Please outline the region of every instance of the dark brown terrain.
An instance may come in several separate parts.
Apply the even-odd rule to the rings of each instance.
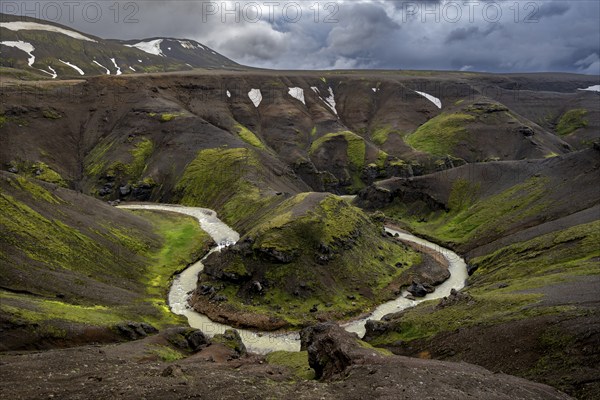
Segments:
[[[568,74],[493,74],[417,71],[281,71],[196,69],[188,71],[86,77],[76,80],[23,80],[27,66],[18,63],[0,77],[0,227],[0,395],[4,398],[235,398],[361,398],[375,395],[380,398],[519,399],[597,398],[600,392],[599,259],[600,190],[597,184],[600,161],[600,112],[598,93],[578,90],[598,84],[598,77]],[[173,275],[203,255],[213,243],[191,218],[161,213],[123,211],[111,206],[127,201],[172,203],[213,209],[242,236],[238,244],[208,259],[192,302],[196,309],[234,325],[265,328],[304,327],[304,353],[248,355],[234,333],[211,339],[184,327],[186,321],[170,313],[164,300]],[[382,233],[384,221],[451,248],[467,260],[470,275],[465,288],[440,301],[429,302],[369,324],[365,343],[324,321],[345,319],[362,314],[416,282],[436,284],[448,275],[438,255],[423,253]],[[248,96],[251,89],[260,89],[263,101],[256,107]],[[441,109],[415,91],[427,92],[442,101]],[[302,88],[305,104],[288,94],[291,88]],[[358,195],[353,204],[336,195]],[[214,288],[206,297],[201,285]],[[337,105],[328,104],[331,89]]]

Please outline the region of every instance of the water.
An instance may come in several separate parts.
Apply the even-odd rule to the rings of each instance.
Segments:
[[[186,317],[190,326],[199,329],[209,336],[221,333],[232,327],[227,325],[212,321],[204,315],[193,310],[188,303],[188,299],[191,292],[196,289],[198,275],[204,268],[202,261],[209,255],[235,243],[239,240],[239,234],[217,218],[217,214],[212,210],[200,208],[158,204],[118,206],[120,208],[177,212],[197,218],[201,226],[213,239],[218,244],[203,259],[192,265],[175,277],[168,297],[169,305],[174,313]],[[463,288],[467,277],[466,263],[458,254],[414,235],[386,228],[391,234],[398,235],[399,239],[410,241],[431,249],[441,254],[448,260],[451,277],[441,285],[437,286],[435,292],[428,295],[418,300],[409,300],[404,297],[409,293],[405,291],[396,299],[378,306],[368,317],[342,325],[347,331],[356,333],[362,337],[365,332],[365,322],[370,319],[378,320],[387,314],[397,312],[414,306],[423,301],[438,299],[449,295],[452,288],[459,290]],[[299,331],[280,334],[265,332],[258,332],[236,328],[249,351],[263,354],[274,351],[300,351]]]

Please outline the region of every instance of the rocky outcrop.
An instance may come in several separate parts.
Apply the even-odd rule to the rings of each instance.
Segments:
[[[361,346],[358,337],[354,334],[348,332],[336,324],[331,322],[327,322],[308,327],[301,331],[301,351],[308,351],[309,366],[315,370],[315,375],[317,379],[331,379],[343,373],[346,369],[355,364],[365,363],[369,361],[373,362],[376,358],[381,358],[376,351]]]

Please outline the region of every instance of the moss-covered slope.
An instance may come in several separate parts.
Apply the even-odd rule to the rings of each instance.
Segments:
[[[44,346],[47,340],[78,340],[82,342],[110,337],[110,331],[103,330],[99,338],[86,337],[90,329],[107,327],[126,320],[142,321],[159,326],[181,322],[167,308],[165,299],[169,280],[173,274],[201,255],[207,249],[210,239],[199,227],[195,219],[177,216],[152,214],[143,215],[146,219],[114,208],[92,198],[52,185],[11,174],[3,173],[0,177],[0,228],[0,296],[1,300],[0,313],[4,328],[2,341],[6,348],[35,345]]]
[[[412,268],[421,262],[420,255],[383,234],[381,225],[374,223],[362,212],[337,196],[315,193],[303,193],[283,202],[244,236],[238,245],[210,257],[205,264],[205,271],[199,278],[199,287],[194,296],[195,308],[221,320],[228,314],[229,322],[240,325],[257,326],[270,329],[286,326],[298,326],[321,318],[343,318],[360,313],[393,296],[400,286],[410,284]],[[255,313],[266,318],[252,317],[248,313]]]

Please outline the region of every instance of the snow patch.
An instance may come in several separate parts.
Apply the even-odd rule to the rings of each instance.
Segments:
[[[116,74],[117,75],[121,75],[122,73],[120,67],[117,65],[116,60],[115,58],[111,58],[111,60],[113,64],[116,68],[117,69]]]
[[[231,94],[229,90],[227,90],[226,93],[228,98],[231,98]]]
[[[59,60],[60,62],[74,69],[81,75],[85,75],[84,71],[78,67],[73,64],[72,64],[69,62],[64,61],[60,59]]]
[[[158,39],[146,42],[141,42],[131,45],[124,45],[130,47],[134,47],[147,53],[159,56],[165,57],[161,50],[160,45],[163,41],[163,39]],[[138,61],[141,62],[141,60]]]
[[[442,108],[442,104],[441,100],[435,97],[424,92],[416,91],[414,91],[418,94],[426,98],[434,104],[440,109]]]
[[[296,87],[292,87],[294,88],[289,88],[289,95],[295,98],[300,101],[305,105],[306,105],[304,96],[304,92],[302,88]]]
[[[337,117],[338,113],[336,107],[335,97],[333,91],[333,90],[330,86],[328,89],[330,95],[326,98],[324,100],[320,95],[320,91],[317,87],[311,87],[311,88],[319,97],[335,114]]]
[[[600,85],[596,85],[583,89],[579,89],[577,90],[584,91],[589,91],[596,92],[600,92]]]
[[[173,49],[170,47],[166,48],[170,51]]]
[[[131,66],[129,66],[129,69],[134,72],[136,72],[136,70]]]
[[[52,67],[48,66],[48,68],[51,72],[46,71],[42,69],[38,69],[38,70],[51,76],[53,78],[51,79],[56,79],[58,75],[54,69]]]
[[[324,100],[326,103],[337,116],[338,114],[336,107],[335,97],[333,91],[333,90],[330,86],[328,89],[330,96],[329,96]]]
[[[99,63],[95,60],[92,62],[94,63],[102,68],[106,70],[108,76],[109,74],[110,76],[110,70],[101,64]]]
[[[27,42],[19,41],[2,41],[0,44],[3,45],[10,47],[14,47],[19,49],[25,52],[29,55],[28,64],[31,68],[35,61],[35,57],[32,53],[35,49],[33,45]]]
[[[0,23],[0,28],[5,28],[13,31],[26,30],[39,30],[60,33],[76,39],[81,40],[88,41],[96,43],[97,41],[76,32],[58,27],[50,25],[33,22],[24,22],[16,21],[14,22],[6,22]]]
[[[138,62],[140,63],[144,62],[140,59],[138,59]]]
[[[51,72],[52,71],[53,74],[52,79],[56,79],[58,75],[57,73],[52,67],[48,66],[48,68]]]
[[[260,90],[261,89],[251,89],[249,93],[248,91],[248,96],[255,106],[257,109],[260,104],[262,100],[262,94]]]
[[[372,90],[374,93],[378,93],[376,92],[380,91],[380,89],[375,87],[376,88],[372,88]]]
[[[211,50],[211,53],[215,55],[217,55],[217,53]]]

